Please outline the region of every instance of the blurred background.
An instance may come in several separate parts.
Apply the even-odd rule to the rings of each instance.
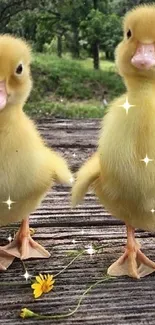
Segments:
[[[151,1],[129,0],[21,0],[0,0],[0,27],[1,33],[10,33],[24,38],[33,46],[33,54],[32,73],[34,81],[34,87],[29,100],[25,107],[29,115],[34,116],[73,117],[101,117],[106,110],[107,104],[113,97],[118,96],[124,91],[124,86],[121,79],[117,74],[114,63],[114,52],[115,48],[122,38],[122,18],[124,14],[135,6],[141,4],[149,3]]]

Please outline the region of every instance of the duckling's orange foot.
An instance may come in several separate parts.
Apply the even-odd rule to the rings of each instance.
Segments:
[[[150,274],[155,271],[155,263],[145,256],[140,250],[141,249],[134,250],[130,250],[126,249],[124,254],[115,262],[108,268],[108,274],[112,276],[120,276],[127,275],[131,277],[138,278],[140,278]]]
[[[143,254],[139,248],[139,246],[136,241],[134,235],[134,229],[128,226],[127,229],[128,238],[127,242],[127,246],[125,251],[123,255],[115,262],[108,268],[108,274],[112,276],[118,276],[127,275],[131,277],[138,278],[140,278],[150,274],[155,271],[155,263],[148,258]]]
[[[1,248],[4,250],[2,251],[9,254],[13,256],[13,257],[17,257],[23,260],[31,258],[49,258],[50,256],[49,252],[46,250],[38,243],[33,240],[30,235],[22,238],[22,237],[19,238],[18,234],[17,234],[14,240],[9,244]]]
[[[5,271],[12,263],[15,257],[3,251],[4,250],[0,248],[0,271]]]
[[[29,222],[28,218],[24,220],[23,220],[20,228],[15,237],[13,241],[7,245],[1,248],[4,252],[9,254],[13,256],[13,257],[17,257],[23,260],[25,259],[32,258],[48,258],[50,257],[50,253],[46,250],[39,244],[32,239],[30,235]]]

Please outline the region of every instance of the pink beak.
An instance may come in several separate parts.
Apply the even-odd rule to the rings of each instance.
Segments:
[[[151,67],[155,65],[155,47],[154,43],[149,44],[145,44],[139,43],[139,44],[135,53],[131,60],[131,62],[136,68],[141,69],[149,70]]]
[[[7,100],[7,95],[6,86],[6,82],[4,81],[0,81],[0,110],[1,110],[6,106]]]

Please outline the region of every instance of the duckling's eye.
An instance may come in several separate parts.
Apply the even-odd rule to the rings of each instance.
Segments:
[[[127,38],[129,39],[132,35],[130,28],[127,33]]]
[[[14,72],[18,75],[21,75],[23,71],[23,65],[20,63],[16,69],[16,72]]]

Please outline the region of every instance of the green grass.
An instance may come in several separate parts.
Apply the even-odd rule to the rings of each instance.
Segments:
[[[53,55],[45,54],[36,54],[34,57],[32,67],[32,73],[34,81],[34,86],[29,100],[26,106],[26,111],[31,115],[48,115],[64,117],[99,117],[103,116],[102,97],[105,89],[108,93],[108,101],[119,95],[124,91],[124,87],[120,77],[116,73],[114,63],[106,61],[101,61],[101,69],[98,71],[94,71],[92,67],[92,59],[82,60],[74,60],[67,58],[60,59]]]
[[[110,61],[102,60],[100,60],[100,69],[105,71],[110,70],[116,71],[115,70],[115,66],[114,62]],[[88,69],[92,69],[93,65],[93,59],[91,58],[87,58],[89,59],[83,60],[82,59],[81,64],[84,68]]]
[[[46,116],[50,116],[62,118],[96,118],[103,117],[104,114],[106,110],[99,102],[93,104],[93,102],[87,103],[83,102],[83,103],[70,102],[72,103],[66,101],[65,103],[59,102],[57,101],[49,103],[40,100],[39,107],[36,107],[36,104],[27,104],[27,111],[29,114],[31,110],[32,113],[34,113],[29,115],[36,115],[39,117]]]

